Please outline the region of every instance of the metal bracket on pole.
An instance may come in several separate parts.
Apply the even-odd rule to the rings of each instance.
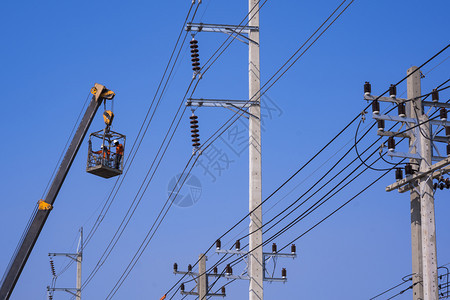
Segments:
[[[409,153],[394,151],[388,151],[387,154],[388,156],[395,157],[404,158],[419,159],[419,160],[423,158],[417,153]]]
[[[243,34],[248,34],[252,31],[257,31],[260,29],[255,26],[243,26],[229,25],[215,24],[193,23],[187,23],[185,29],[186,31],[209,32],[218,32],[227,34],[248,45],[248,41],[258,45],[258,43],[252,40]],[[246,41],[240,39],[239,37],[243,37]]]
[[[237,100],[215,99],[205,99],[201,98],[197,99],[192,98],[188,98],[186,102],[186,106],[211,107],[232,107],[247,108],[251,106],[252,105],[259,105],[259,102],[254,101],[242,100]]]
[[[370,95],[366,95],[365,93],[364,98],[364,100],[371,101],[378,100],[376,101],[385,102],[396,103],[401,103],[406,101],[409,99],[395,98],[389,97],[385,97]]]
[[[417,124],[417,119],[411,118],[401,117],[397,116],[383,115],[373,114],[373,118],[377,120],[381,120],[399,122],[404,122]]]
[[[407,133],[399,133],[388,131],[384,131],[378,130],[377,135],[382,136],[391,136],[403,138],[410,138],[410,135]]]
[[[297,258],[297,254],[295,253],[264,253],[264,256],[267,257],[277,257],[294,258],[292,259]]]
[[[426,101],[422,101],[422,103],[424,106],[433,107],[445,108],[450,109],[450,103],[434,102]]]
[[[287,282],[286,271],[284,268],[282,271],[282,277],[280,278],[273,277],[275,270],[277,259],[278,257],[289,258],[293,258],[293,259],[297,257],[297,255],[295,252],[291,253],[283,253],[273,252],[271,253],[263,253],[264,261],[264,281],[273,282],[283,282],[283,283]],[[273,262],[273,270],[272,274],[269,273],[266,266],[268,261],[269,261],[272,260]],[[268,276],[265,276],[267,272]]]
[[[435,142],[446,143],[450,143],[450,137],[446,137],[436,136],[431,139]]]
[[[76,297],[78,292],[82,291],[80,289],[72,288],[53,288],[47,287],[47,291],[63,291],[68,293]]]
[[[77,261],[77,258],[78,254],[76,253],[48,253],[48,256],[64,256],[69,258],[75,261]]]
[[[185,105],[187,106],[208,107],[221,107],[229,109],[237,113],[245,114],[254,118],[260,119],[258,117],[246,110],[243,108],[248,108],[252,105],[259,105],[259,102],[254,101],[242,100],[236,100],[214,99],[204,99],[202,98],[198,99],[188,98]],[[232,109],[233,108],[238,109],[238,112]]]

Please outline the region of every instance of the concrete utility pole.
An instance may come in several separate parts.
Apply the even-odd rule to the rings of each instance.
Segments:
[[[189,265],[187,271],[179,271],[177,262],[174,264],[174,268],[173,270],[174,274],[182,274],[192,276],[193,280],[189,280],[188,282],[194,281],[196,282],[197,292],[194,293],[195,287],[189,290],[186,290],[185,282],[181,283],[180,288],[181,294],[186,296],[189,295],[196,296],[198,300],[204,300],[208,299],[212,297],[226,297],[225,288],[226,287],[222,286],[221,293],[215,293],[209,292],[210,288],[208,284],[208,276],[217,277],[225,277],[225,274],[219,274],[216,266],[214,269],[214,273],[206,273],[206,264],[207,258],[205,254],[199,254],[199,272],[197,273],[192,271],[192,265]],[[165,295],[160,299],[165,299],[166,295]]]
[[[411,223],[412,251],[413,281],[413,300],[426,299],[438,299],[437,253],[436,246],[436,236],[433,187],[432,176],[424,176],[420,178],[419,190],[420,196],[416,189],[411,190]],[[407,72],[408,75],[414,72],[408,79],[407,84],[408,99],[412,99],[410,106],[411,118],[417,118],[418,122],[427,122],[429,117],[424,113],[421,98],[415,98],[421,95],[420,71],[416,71],[418,67],[411,67]],[[419,173],[423,172],[432,165],[432,144],[431,142],[432,136],[429,122],[420,125],[420,134],[410,140],[410,145],[415,142],[415,138],[419,139],[420,149],[414,149],[419,151],[422,158],[419,162]]]
[[[76,300],[81,300],[81,295],[82,275],[82,262],[83,242],[83,228],[81,228],[80,231],[80,241],[79,246],[77,250],[77,254],[76,258],[77,264],[77,271],[76,290],[77,288],[76,295]]]
[[[422,253],[423,275],[423,280],[424,300],[439,300],[438,291],[437,258],[436,237],[435,216],[434,203],[433,180],[433,176],[424,176],[420,178],[420,193],[421,215],[422,239]],[[420,130],[421,134],[419,135],[421,148],[421,154],[422,158],[419,171],[422,172],[429,168],[432,164],[432,150],[431,137],[432,139],[430,123],[428,122],[420,126]],[[418,122],[424,122],[428,121],[428,117],[425,113],[418,117]],[[419,106],[420,110],[422,110],[422,105]]]
[[[250,278],[249,295],[249,300],[263,300],[264,264],[263,249],[262,245],[263,241],[262,236],[262,209],[260,205],[262,200],[261,160],[261,149],[260,96],[260,56],[259,33],[259,0],[249,0],[249,26],[254,26],[257,30],[250,30],[248,38],[254,42],[249,43],[249,99],[256,102],[250,106],[249,111],[251,115],[249,119],[249,200],[250,220],[249,232],[251,233],[249,237],[249,274]]]
[[[421,211],[420,196],[417,189],[410,189],[410,196],[411,220],[411,235],[412,257],[412,268],[413,300],[424,300],[423,289],[423,277],[422,254]],[[417,71],[407,79],[407,95],[408,99],[412,99],[421,95],[420,71]],[[409,118],[414,118],[423,114],[422,110],[421,99],[417,98],[417,99],[407,102],[407,112]],[[415,134],[410,134],[410,147],[411,153],[416,153],[420,152],[420,149],[416,149],[415,145],[416,141]],[[407,70],[408,75],[415,71],[418,67],[413,67]],[[410,162],[414,164],[419,164],[419,160],[415,159],[410,159]],[[414,126],[416,124],[411,123],[410,126]]]
[[[412,67],[406,72],[409,76],[407,82],[408,99],[401,99],[396,97],[396,86],[390,86],[390,97],[374,96],[370,94],[370,84],[366,82],[364,99],[372,101],[373,111],[373,118],[377,120],[379,126],[378,135],[389,136],[387,154],[392,157],[409,158],[411,163],[418,164],[418,170],[414,171],[408,163],[405,168],[406,178],[402,178],[402,170],[398,169],[397,182],[386,187],[386,191],[392,191],[396,189],[401,193],[410,191],[411,213],[412,263],[413,279],[413,300],[439,300],[436,236],[433,179],[441,178],[445,174],[450,172],[450,128],[447,121],[447,111],[450,107],[448,103],[439,103],[438,90],[433,90],[432,101],[421,100],[420,70],[416,67]],[[384,121],[391,121],[400,122],[410,128],[407,134],[402,134],[384,131]],[[389,102],[397,105],[399,112],[398,116],[390,115],[380,115],[378,102]],[[406,137],[410,139],[408,152],[395,152],[395,137]],[[440,120],[430,120],[428,114],[424,112],[424,107],[429,107],[440,110]],[[436,143],[447,143],[447,156],[441,155]],[[405,103],[408,105],[407,116],[405,116],[402,108]],[[437,136],[444,127],[446,132],[445,136]],[[433,147],[436,151],[433,155]]]
[[[249,300],[263,300],[263,281],[266,280],[274,281],[279,279],[269,278],[265,278],[264,273],[265,275],[262,229],[262,210],[261,206],[262,198],[261,161],[261,122],[260,99],[260,55],[259,32],[259,0],[249,0],[248,4],[249,10],[249,22],[248,26],[242,26],[211,24],[200,24],[188,23],[186,27],[186,31],[209,32],[221,32],[229,34],[234,38],[248,44],[249,48],[249,100],[198,99],[188,98],[186,105],[191,106],[214,107],[225,107],[239,110],[241,114],[248,114],[249,122],[249,208],[250,214],[248,263],[247,276],[240,275],[233,279],[244,279],[250,281],[249,288]],[[240,250],[233,254],[243,254]],[[224,277],[230,278],[231,274]],[[283,277],[281,281],[287,281]],[[248,112],[244,109],[248,107]],[[248,38],[243,35],[247,34]]]
[[[83,245],[83,227],[80,230],[80,239],[77,251],[76,253],[49,253],[48,255],[51,257],[60,256],[64,256],[69,258],[76,262],[77,266],[76,279],[76,288],[55,288],[47,287],[47,291],[49,292],[49,299],[53,299],[53,292],[58,291],[63,291],[68,293],[75,297],[76,300],[81,300],[81,296],[82,274],[82,267]]]
[[[206,255],[204,254],[200,254],[199,257],[199,271],[198,286],[197,284],[198,290],[199,300],[206,299],[207,299],[208,289],[208,282],[206,270]]]

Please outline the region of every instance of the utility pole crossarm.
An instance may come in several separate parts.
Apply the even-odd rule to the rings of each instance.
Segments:
[[[257,31],[260,29],[256,26],[247,26],[231,25],[215,24],[191,23],[187,23],[185,30],[189,32],[190,31],[205,32],[215,32],[224,33],[229,35],[235,38],[248,45],[249,43],[245,41],[238,38],[238,36],[241,37],[255,45],[259,45],[255,39],[251,39],[248,35],[253,31]]]
[[[382,102],[399,103],[407,101],[408,99],[397,98],[380,96],[376,96],[369,94],[370,95],[365,94],[364,96],[364,100],[371,101],[377,100],[378,101]]]
[[[292,258],[296,258],[297,256],[297,254],[295,253],[264,253],[264,256],[267,257],[277,257]]]
[[[186,27],[185,28],[186,31],[209,32],[213,32],[232,33],[238,32],[244,34],[249,34],[251,30],[258,30],[260,29],[256,26],[243,26],[233,25],[215,24],[193,23],[187,23]]]
[[[80,291],[74,288],[49,288],[46,290],[51,291],[61,291],[66,292],[72,295],[73,296],[77,296],[77,292],[78,292]]]
[[[232,107],[247,108],[251,106],[251,105],[258,104],[256,101],[241,100],[237,100],[215,99],[204,99],[202,98],[198,99],[188,98],[186,102],[186,106],[211,107]]]
[[[433,107],[445,108],[450,109],[450,103],[438,102],[422,101],[422,103],[424,106]]]
[[[426,170],[422,172],[414,174],[396,182],[396,183],[390,185],[386,187],[386,191],[388,192],[397,189],[424,177],[429,175],[431,173],[441,169],[449,165],[450,165],[450,157],[447,157],[447,158],[431,166]]]
[[[398,122],[405,122],[417,124],[417,119],[390,115],[375,115],[374,113],[373,117],[374,119],[379,120],[391,121]]]
[[[422,157],[417,153],[410,153],[395,151],[389,151],[388,150],[387,155],[393,157],[406,158],[417,159],[421,159]]]
[[[449,173],[450,173],[450,166],[447,166],[439,170],[433,172],[432,177],[433,179],[437,179],[443,175]],[[417,186],[417,181],[413,181],[415,182],[410,183],[399,188],[398,187],[398,192],[401,193],[407,192],[408,191]]]

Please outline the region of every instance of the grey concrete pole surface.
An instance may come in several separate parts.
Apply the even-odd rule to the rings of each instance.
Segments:
[[[419,188],[420,208],[416,206],[419,204],[413,200],[414,194],[411,194],[411,221],[415,220],[417,224],[411,224],[412,233],[413,267],[413,273],[422,273],[422,278],[423,288],[419,282],[413,286],[413,299],[435,300],[439,300],[438,291],[437,262],[436,235],[433,184],[431,175],[420,178]],[[419,134],[416,134],[416,138],[419,139],[420,149],[415,149],[419,151],[422,158],[420,162],[419,171],[423,171],[432,165],[432,153],[431,128],[429,122],[419,126]],[[408,78],[408,98],[410,99],[421,95],[420,76],[420,71],[416,71],[413,75]],[[419,122],[426,122],[428,117],[423,111],[421,98],[411,101],[413,106],[411,112],[418,115],[411,116],[417,118]],[[418,67],[412,67],[407,71],[408,75],[415,71]],[[419,277],[413,275],[413,283],[420,281]],[[416,221],[418,211],[420,214],[420,222]],[[419,294],[422,287],[423,296],[416,295],[416,291]],[[420,234],[421,242],[417,242]],[[422,269],[417,264],[422,264]],[[416,249],[421,246],[421,250]],[[420,227],[420,233],[417,231]]]
[[[80,241],[79,248],[77,252],[77,271],[76,290],[77,288],[76,295],[76,300],[81,300],[81,295],[82,275],[82,263],[83,243],[83,228],[81,228],[80,231]]]
[[[206,255],[204,254],[200,254],[199,257],[199,275],[197,287],[198,289],[199,300],[203,300],[207,299],[208,284],[206,270]]]
[[[248,268],[250,280],[249,295],[250,300],[263,300],[263,283],[264,271],[263,266],[262,227],[262,209],[260,205],[262,200],[261,171],[261,138],[260,107],[259,103],[260,99],[260,59],[259,38],[259,0],[249,0],[249,26],[256,26],[258,30],[250,30],[249,37],[252,42],[249,43],[249,96],[252,101],[259,102],[250,106],[249,129],[249,210],[254,212],[250,213],[249,240],[249,268]]]
[[[416,188],[410,190],[411,227],[412,266],[413,300],[424,300],[423,289],[423,277],[422,254],[421,213],[420,196],[417,188]],[[407,79],[407,98],[410,99],[417,97],[421,95],[421,91],[420,70],[417,71]],[[421,99],[415,99],[415,100],[407,102],[407,117],[414,118],[423,114],[421,106]],[[414,145],[416,138],[413,131],[410,134],[410,146]],[[407,75],[413,73],[418,67],[412,67],[407,70]],[[420,150],[413,147],[410,152],[415,153],[420,152]],[[415,159],[411,159],[410,162],[416,164],[419,162]],[[414,126],[414,123],[409,125]]]
[[[420,179],[421,207],[422,247],[423,278],[424,300],[439,300],[438,291],[437,262],[436,235],[434,201],[434,196],[432,176],[425,176]],[[421,148],[421,154],[422,158],[420,166],[420,170],[424,170],[432,165],[432,152],[430,124],[427,123],[420,126],[421,130],[420,138]],[[419,118],[419,122],[424,122],[428,120],[428,116],[424,114]]]

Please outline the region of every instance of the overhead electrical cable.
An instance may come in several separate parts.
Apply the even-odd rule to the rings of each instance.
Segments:
[[[446,58],[433,67],[425,73],[424,72],[424,76],[430,73],[431,72],[443,63],[449,58],[450,58],[450,56],[447,56]]]
[[[367,186],[365,187],[359,192],[343,204],[336,209],[334,210],[324,218],[313,226],[311,227],[300,235],[296,237],[296,238],[292,240],[279,250],[280,251],[284,250],[286,248],[293,243],[297,242],[296,241],[304,236],[312,230],[332,216],[337,212],[347,205],[356,198],[373,185],[380,180],[385,176],[392,170],[396,168],[394,167],[390,170],[385,172]]]

